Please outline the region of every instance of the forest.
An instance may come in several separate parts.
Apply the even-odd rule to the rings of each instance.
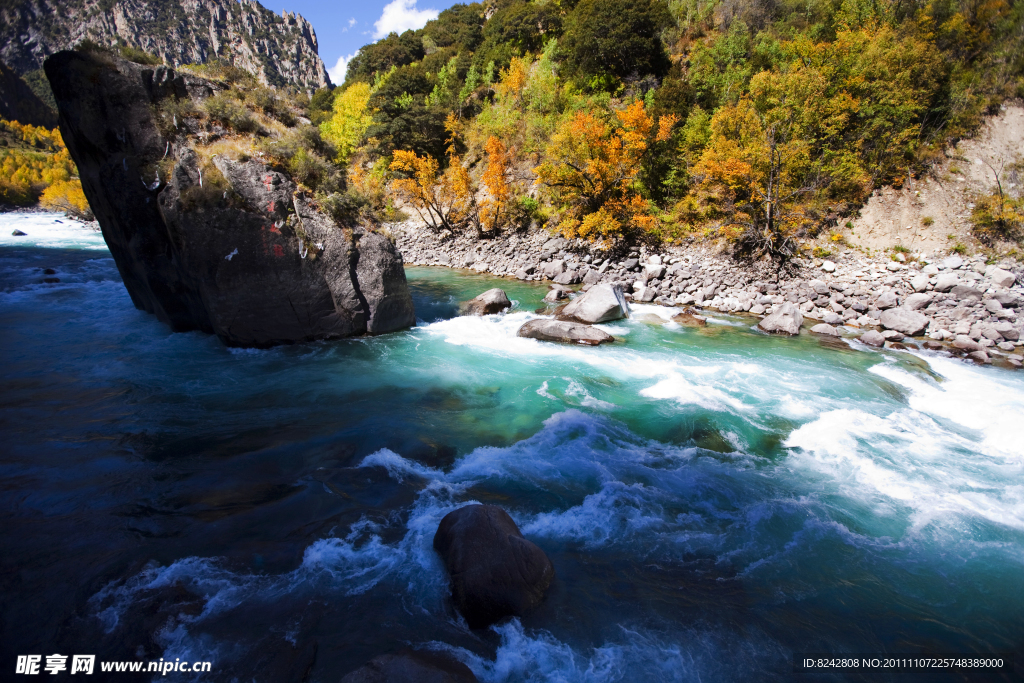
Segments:
[[[350,63],[344,85],[313,94],[309,116],[335,151],[332,161],[347,169],[349,202],[370,215],[394,215],[396,200],[436,230],[492,232],[540,225],[553,232],[605,243],[721,239],[738,254],[784,258],[797,254],[804,239],[834,228],[854,213],[874,189],[929,171],[958,139],[972,135],[985,117],[1024,93],[1024,28],[1021,6],[1002,0],[670,0],[551,0],[547,2],[502,1],[453,6],[422,29],[389,36],[363,48]],[[978,197],[975,222],[979,239],[1020,239],[1019,165],[1004,170],[997,195]]]
[[[50,210],[61,211],[83,219],[91,219],[92,215],[77,175],[77,170],[65,146],[58,130],[51,130],[41,127],[0,119],[0,203],[12,206],[24,206],[38,203]]]
[[[340,220],[358,219],[378,224],[413,214],[436,232],[475,231],[480,237],[533,227],[610,246],[691,240],[714,240],[738,256],[788,259],[847,222],[875,190],[927,173],[948,157],[953,144],[977,131],[986,116],[1024,96],[1024,12],[1020,3],[998,0],[523,0],[453,5],[419,30],[390,35],[361,49],[350,62],[344,84],[312,92],[260,84],[255,76],[217,62],[180,68],[222,81],[225,91],[200,106],[175,101],[156,114],[165,124],[191,114],[218,121],[236,135],[235,145],[284,167]],[[22,205],[36,201],[86,217],[89,209],[59,134],[6,121],[0,136],[0,203]],[[994,171],[993,191],[973,197],[972,224],[979,243],[1021,243],[1024,237],[1023,159]],[[146,65],[162,60],[122,45],[120,56]],[[102,49],[86,41],[79,49]]]

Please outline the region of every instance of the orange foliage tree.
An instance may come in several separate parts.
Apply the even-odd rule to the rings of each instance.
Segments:
[[[641,196],[637,182],[642,162],[654,144],[667,141],[678,118],[674,115],[663,116],[657,121],[646,111],[643,101],[638,100],[616,114],[618,125],[612,126],[589,112],[579,112],[563,123],[553,135],[546,154],[548,160],[535,169],[539,181],[552,190],[553,198],[561,210],[559,228],[566,237],[583,237],[594,240],[624,238],[652,231],[657,223],[648,202]]]
[[[447,168],[441,173],[439,162],[429,155],[419,156],[412,151],[402,150],[395,151],[389,169],[407,175],[392,180],[392,190],[403,200],[415,209],[423,222],[435,231],[446,229],[454,232],[465,228],[476,219],[474,192],[472,182],[467,171],[462,165],[460,157],[455,152],[455,141],[458,130],[458,122],[450,113],[445,124],[451,136],[449,140],[449,162]]]
[[[513,194],[512,189],[507,179],[514,153],[509,151],[503,143],[495,136],[489,136],[485,147],[488,159],[487,167],[482,178],[482,182],[489,195],[481,204],[479,214],[482,230],[487,231],[496,231],[509,219]]]
[[[757,255],[788,256],[796,250],[796,233],[808,220],[805,207],[798,201],[816,187],[817,178],[812,167],[807,140],[794,135],[794,120],[777,111],[762,115],[747,97],[735,104],[723,107],[711,120],[711,140],[694,168],[694,176],[700,180],[696,192],[704,219],[718,220],[722,235]]]

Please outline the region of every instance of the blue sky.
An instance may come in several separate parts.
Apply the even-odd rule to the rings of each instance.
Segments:
[[[384,36],[391,31],[400,33],[405,30],[420,28],[429,20],[436,17],[438,12],[454,4],[456,0],[365,0],[361,2],[330,2],[323,0],[260,0],[264,6],[279,14],[284,10],[296,12],[310,21],[315,29],[319,44],[319,53],[327,68],[334,83],[339,84],[343,81],[346,62],[353,57],[359,48]]]

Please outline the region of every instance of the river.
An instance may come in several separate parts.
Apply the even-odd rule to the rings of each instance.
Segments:
[[[880,351],[842,340],[767,337],[752,328],[754,318],[713,315],[705,328],[679,327],[661,306],[634,306],[632,319],[602,326],[619,341],[606,347],[576,347],[516,338],[516,331],[540,306],[547,287],[439,268],[407,268],[419,321],[413,330],[376,337],[250,350],[230,349],[203,333],[173,334],[154,317],[134,309],[99,233],[55,214],[4,214],[0,216],[0,439],[0,651],[8,674],[17,654],[94,653],[101,660],[210,660],[210,674],[173,674],[155,679],[211,681],[333,681],[375,656],[410,645],[449,651],[486,681],[989,680],[956,674],[796,674],[792,658],[799,653],[1011,653],[1024,665],[1024,375],[925,352]],[[442,515],[473,500],[501,505],[554,562],[557,578],[537,612],[480,632],[468,629],[446,600],[447,579],[430,543]],[[458,317],[458,304],[495,285],[504,288],[516,306],[504,316]]]

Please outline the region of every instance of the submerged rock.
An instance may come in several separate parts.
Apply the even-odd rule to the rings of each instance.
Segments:
[[[840,331],[834,326],[823,323],[812,326],[810,331],[817,334],[840,337]]]
[[[803,321],[803,315],[797,306],[790,302],[785,302],[777,307],[774,312],[759,322],[758,326],[761,330],[769,333],[784,334],[792,336],[798,335]]]
[[[543,301],[549,303],[556,303],[566,298],[567,294],[561,289],[552,289],[544,296]]]
[[[218,335],[228,345],[261,346],[315,339],[388,332],[415,324],[415,316],[400,254],[390,240],[360,225],[340,225],[315,207],[289,176],[256,160],[232,161],[221,156],[201,157],[184,127],[163,134],[153,112],[170,100],[196,106],[223,86],[161,66],[140,65],[105,54],[61,51],[48,59],[44,65],[58,105],[61,134],[79,171],[83,188],[135,307],[154,314],[175,331],[200,330]]]
[[[614,337],[599,329],[589,325],[563,320],[535,319],[527,322],[517,331],[517,336],[536,339],[544,341],[551,341],[589,345],[596,345],[614,341]]]
[[[381,655],[343,677],[340,683],[477,683],[478,679],[466,665],[443,652],[416,650],[411,649],[395,654]]]
[[[433,540],[433,546],[440,556],[449,574],[454,605],[472,628],[483,628],[508,616],[522,616],[539,605],[554,576],[554,568],[547,556],[539,547],[524,538],[512,518],[502,508],[492,505],[468,505],[447,514],[441,521]]]
[[[465,314],[472,315],[486,315],[499,313],[511,307],[511,303],[506,294],[501,288],[492,288],[464,304],[463,308]]]
[[[695,309],[689,308],[685,308],[683,311],[673,317],[672,321],[684,326],[693,326],[695,327],[706,326],[707,322],[707,318],[699,314]]]
[[[867,345],[878,347],[884,346],[885,338],[880,332],[874,330],[870,330],[859,337],[859,341]]]
[[[593,287],[569,304],[561,313],[560,319],[593,324],[627,318],[630,312],[621,287],[610,284],[600,284]]]

